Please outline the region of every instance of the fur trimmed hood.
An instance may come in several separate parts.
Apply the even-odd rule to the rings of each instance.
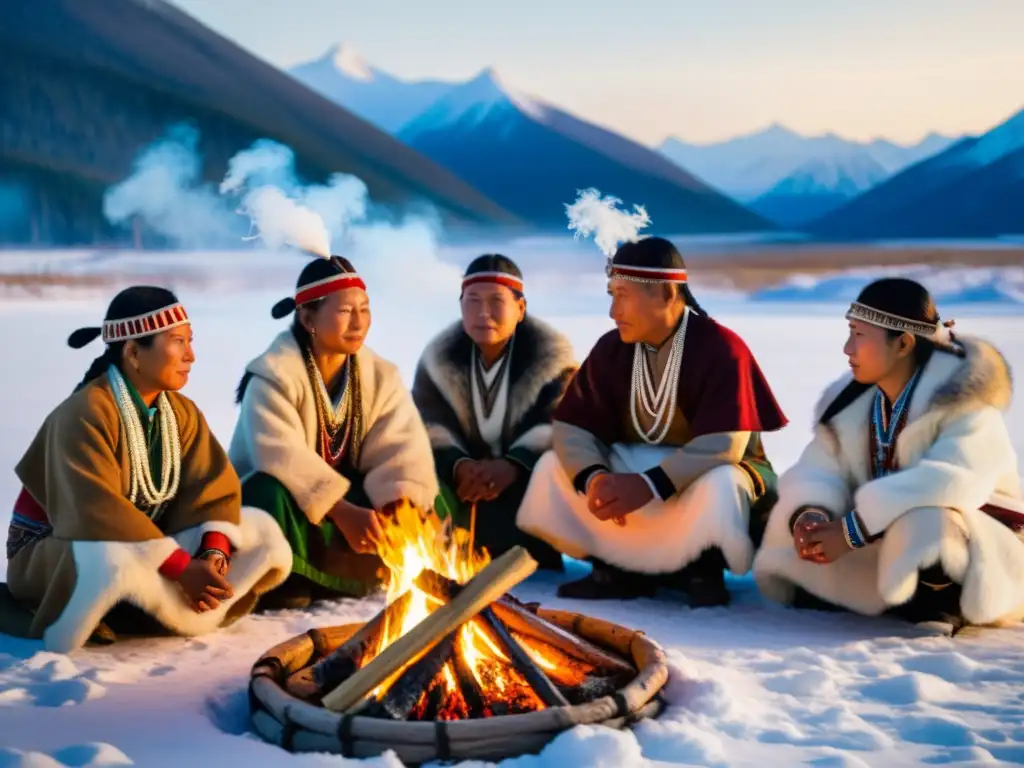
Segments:
[[[907,420],[912,422],[926,413],[944,412],[948,414],[983,407],[992,407],[1004,412],[1009,408],[1013,394],[1012,374],[1009,364],[999,350],[990,343],[976,337],[957,337],[966,354],[962,357],[937,350],[926,364],[911,401]],[[829,385],[815,407],[815,422],[820,423],[822,415],[853,380],[852,373],[847,373]],[[853,401],[873,396],[873,389],[869,390]]]
[[[550,441],[550,422],[554,407],[561,398],[567,383],[578,367],[571,343],[564,335],[548,324],[528,315],[517,328],[509,362],[508,401],[503,432],[506,449],[520,441],[532,429],[535,433],[527,442],[532,449],[544,450]],[[456,322],[440,333],[426,348],[417,367],[413,396],[430,431],[435,449],[453,446],[470,453],[483,446],[473,416],[471,379],[473,342],[463,329],[461,322]]]

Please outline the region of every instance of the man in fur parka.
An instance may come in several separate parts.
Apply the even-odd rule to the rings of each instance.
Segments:
[[[442,492],[459,525],[475,528],[475,542],[495,557],[515,545],[524,545],[543,568],[562,570],[561,555],[550,546],[518,530],[515,519],[536,462],[552,445],[551,416],[577,366],[569,340],[553,328],[526,313],[522,274],[516,263],[504,256],[489,253],[474,260],[465,271],[460,300],[462,319],[439,334],[427,347],[418,364],[412,394],[429,432]]]
[[[812,606],[824,603],[871,616],[886,612],[914,621],[941,620],[955,625],[1004,623],[1024,617],[1024,544],[1018,536],[1024,519],[1018,461],[1003,416],[1012,398],[1011,374],[1004,357],[990,344],[974,337],[956,338],[942,322],[925,288],[907,279],[889,278],[867,286],[847,313],[850,331],[845,349],[852,371],[828,387],[817,408],[814,436],[797,463],[780,478],[779,496],[754,565],[755,578],[763,594],[778,601]]]

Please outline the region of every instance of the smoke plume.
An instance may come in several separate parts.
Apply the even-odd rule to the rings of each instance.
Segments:
[[[594,242],[607,257],[612,257],[620,244],[637,240],[639,231],[650,224],[650,218],[644,206],[634,205],[633,213],[618,209],[621,199],[611,196],[602,197],[598,190],[591,188],[579,192],[577,199],[573,204],[566,204],[566,211],[569,221],[568,228],[574,231],[574,237],[594,235]]]
[[[103,211],[113,223],[125,223],[136,217],[176,246],[185,249],[244,247],[245,241],[252,241],[271,251],[290,247],[325,257],[335,252],[351,259],[367,283],[372,295],[397,299],[405,305],[441,302],[449,313],[458,296],[461,270],[439,259],[441,224],[437,212],[428,206],[401,217],[372,205],[365,182],[348,174],[334,174],[323,184],[305,184],[296,176],[294,151],[274,141],[262,139],[230,158],[224,179],[216,186],[203,183],[198,131],[187,125],[176,125],[138,156],[131,176],[107,191]]]

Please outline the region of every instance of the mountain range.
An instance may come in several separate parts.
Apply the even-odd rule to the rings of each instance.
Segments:
[[[944,151],[918,163],[869,190],[840,208],[809,224],[811,233],[832,238],[984,238],[1010,234],[1024,234],[1024,109],[980,136],[962,139]]]
[[[328,49],[321,57],[290,69],[292,75],[314,91],[346,108],[385,131],[392,134],[458,84],[443,81],[427,80],[412,82],[402,80],[372,66],[354,49],[343,44],[337,44]]]
[[[702,145],[687,143],[671,136],[658,147],[659,151],[706,182],[784,226],[799,226],[836,208],[903,169],[948,147],[956,139],[933,133],[915,144],[905,146],[883,139],[862,143],[843,138],[833,133],[816,136],[804,136],[780,124],[773,124],[766,129],[720,142]]]
[[[505,209],[543,229],[565,229],[565,204],[572,202],[581,189],[594,187],[614,193],[628,204],[643,203],[650,214],[654,226],[663,233],[746,232],[774,229],[770,222],[712,188],[650,148],[580,118],[542,100],[517,91],[494,68],[487,68],[465,83],[450,83],[426,108],[392,131],[402,142],[453,171]],[[409,110],[437,93],[438,82],[406,83],[366,64],[349,48],[338,46],[319,59],[291,70],[291,74],[322,93],[351,94],[345,105],[375,125],[393,125],[401,119],[390,99]],[[388,98],[367,96],[375,82]]]
[[[126,178],[138,153],[176,123],[190,123],[200,132],[205,178],[221,177],[231,156],[265,137],[292,147],[300,173],[316,182],[340,171],[361,177],[376,202],[418,205],[428,200],[448,222],[491,227],[523,223],[456,175],[271,66],[164,0],[105,0],[96,4],[69,0],[0,0],[0,80],[5,98],[0,175],[21,185],[30,204],[25,231],[10,237],[30,242],[91,242],[111,236],[101,207],[105,188]]]

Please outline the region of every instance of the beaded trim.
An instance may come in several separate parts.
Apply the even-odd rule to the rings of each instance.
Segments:
[[[929,337],[938,333],[940,325],[915,320],[879,310],[858,302],[852,302],[845,319],[862,321],[878,327]]]
[[[190,322],[184,307],[179,302],[151,312],[130,318],[108,320],[104,321],[102,327],[102,341],[107,344],[120,342],[156,334]]]
[[[606,265],[606,277],[644,283],[686,283],[688,279],[686,269],[679,269],[648,267],[640,267],[617,265],[609,259]]]
[[[851,549],[860,549],[867,545],[867,541],[861,529],[855,513],[851,511],[842,518],[843,529],[845,538],[847,543]]]
[[[306,367],[314,392],[320,439],[319,452],[324,460],[334,467],[347,454],[351,465],[357,468],[363,439],[363,415],[358,357],[350,354],[345,361],[345,384],[340,402],[335,406],[332,402],[322,377],[311,352],[307,351],[305,358]]]
[[[156,408],[159,421],[161,444],[161,478],[159,488],[155,485],[150,464],[148,446],[141,418],[123,376],[116,366],[110,365],[107,375],[121,419],[122,430],[129,453],[129,500],[156,521],[163,509],[164,505],[177,494],[181,477],[181,446],[177,420],[165,391],[157,396]]]
[[[643,342],[635,344],[631,386],[631,416],[635,432],[649,445],[659,445],[668,433],[677,405],[681,364],[690,309],[685,307],[682,321],[672,340],[672,345],[667,363],[660,382],[655,390],[652,373]],[[647,432],[641,426],[638,414],[638,402],[655,421]]]

